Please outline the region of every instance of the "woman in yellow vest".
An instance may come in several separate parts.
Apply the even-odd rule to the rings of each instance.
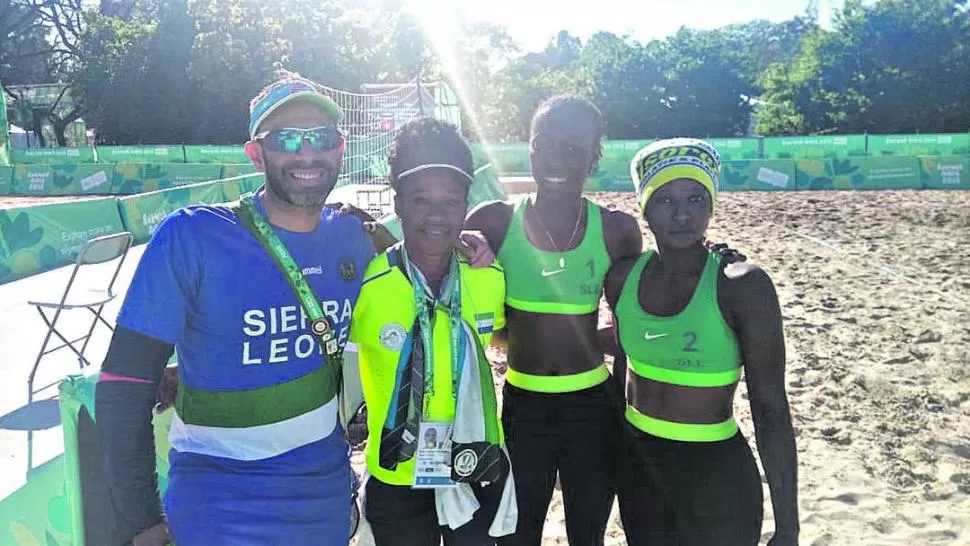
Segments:
[[[630,169],[642,213],[656,239],[656,250],[616,264],[607,276],[604,292],[613,310],[619,347],[626,356],[626,446],[620,457],[623,467],[618,493],[622,521],[629,545],[756,546],[761,536],[763,491],[755,460],[732,415],[736,386],[745,373],[758,448],[770,490],[776,526],[770,546],[796,545],[798,535],[796,449],[784,379],[785,350],[780,309],[773,283],[763,270],[747,262],[725,263],[719,253],[707,250],[702,242],[716,202],[720,162],[717,151],[708,143],[693,139],[670,139],[652,143],[637,154]]]
[[[499,420],[491,372],[484,351],[495,331],[504,327],[505,276],[499,264],[473,268],[454,252],[468,205],[468,191],[474,179],[472,154],[455,126],[429,118],[407,123],[397,135],[390,150],[390,183],[395,192],[395,211],[400,218],[404,239],[370,262],[354,312],[350,341],[357,345],[362,389],[367,407],[368,436],[365,455],[369,477],[364,492],[364,514],[378,546],[438,545],[443,538],[446,546],[494,544],[497,537],[513,533],[517,516],[512,479]]]

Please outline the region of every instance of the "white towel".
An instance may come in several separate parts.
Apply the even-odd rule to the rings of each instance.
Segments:
[[[462,443],[485,441],[485,421],[477,350],[466,350],[456,400],[456,411],[452,431],[452,440]],[[455,529],[469,522],[480,505],[470,484],[460,483],[453,487],[436,489],[435,496],[439,524]],[[513,475],[510,467],[498,509],[489,530],[489,536],[498,537],[515,533],[518,514]],[[467,324],[463,323],[464,334],[471,347],[475,346],[475,334]],[[508,454],[504,444],[501,448],[508,461]]]

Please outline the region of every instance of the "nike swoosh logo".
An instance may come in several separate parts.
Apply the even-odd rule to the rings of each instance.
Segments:
[[[543,268],[541,271],[541,275],[544,277],[547,277],[555,275],[563,272],[566,269],[561,269],[550,271],[548,271]]]
[[[668,336],[669,335],[665,333],[659,334],[651,334],[647,331],[644,335],[644,340],[650,341],[651,340],[663,338]]]

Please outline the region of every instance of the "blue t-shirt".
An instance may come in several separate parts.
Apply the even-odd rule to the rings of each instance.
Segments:
[[[299,301],[269,255],[227,206],[202,205],[183,208],[167,217],[154,234],[141,259],[118,318],[119,325],[176,346],[181,384],[208,391],[248,390],[279,384],[305,375],[325,364]],[[338,498],[333,508],[346,511],[349,492],[349,468],[346,442],[339,424],[326,438],[269,458],[258,460],[240,460],[185,450],[172,450],[169,495],[181,499],[178,506],[167,506],[170,519],[190,504],[196,512],[185,517],[200,518],[199,507],[213,494],[211,510],[219,510],[219,500],[228,502],[224,509],[243,513],[243,497],[250,496],[255,503],[269,490],[279,498],[301,495],[312,501],[308,517],[317,518],[323,498]],[[362,229],[360,219],[325,208],[319,226],[310,233],[297,233],[274,227],[335,326],[341,346],[346,343],[363,272],[375,253],[370,237]],[[254,200],[263,214],[260,199]]]
[[[162,222],[144,253],[121,310],[117,323],[127,328],[175,345],[180,361],[180,381],[189,386],[210,391],[259,388],[298,378],[321,366],[322,361],[303,309],[285,278],[262,247],[226,205],[198,205],[176,211]],[[359,218],[339,215],[331,209],[324,209],[319,227],[311,233],[299,233],[273,227],[335,325],[341,346],[348,338],[353,306],[360,290],[362,273],[375,253],[370,237],[362,230]]]

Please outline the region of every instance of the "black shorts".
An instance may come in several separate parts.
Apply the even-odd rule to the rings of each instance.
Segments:
[[[471,521],[454,530],[438,524],[434,489],[413,489],[408,486],[389,485],[369,476],[365,486],[364,505],[364,515],[370,525],[376,546],[439,546],[443,540],[444,546],[493,546],[497,540],[488,534],[501,500],[507,474],[507,470],[500,481],[483,487],[473,483],[472,488],[480,504]]]
[[[649,435],[625,422],[618,495],[621,518],[628,544],[632,546],[674,545],[679,546],[756,546],[760,539],[763,514],[763,496],[760,475],[751,450],[741,432],[721,442],[683,442],[664,439]]]
[[[563,496],[567,536],[570,546],[602,546],[616,490],[616,453],[618,448],[621,419],[616,397],[610,393],[610,381],[580,391],[552,394],[527,391],[505,383],[502,419],[508,449],[512,460],[519,516],[515,534],[502,540],[503,546],[535,546],[540,544],[550,502],[558,474]]]

